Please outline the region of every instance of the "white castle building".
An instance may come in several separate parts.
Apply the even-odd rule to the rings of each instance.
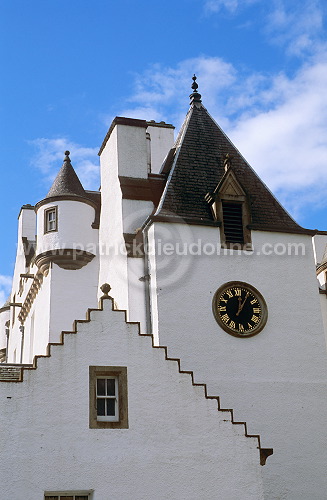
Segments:
[[[327,500],[327,361],[326,344],[327,310],[326,274],[327,268],[327,233],[302,228],[289,216],[203,106],[194,76],[190,109],[175,143],[173,125],[116,116],[100,148],[101,188],[98,192],[84,190],[72,166],[68,150],[62,166],[47,196],[34,206],[23,205],[19,215],[17,254],[11,296],[0,310],[1,476],[0,500]]]

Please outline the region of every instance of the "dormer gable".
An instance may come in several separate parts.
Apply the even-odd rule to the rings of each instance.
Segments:
[[[209,204],[214,220],[220,225],[221,241],[222,245],[234,248],[247,246],[251,244],[251,233],[250,228],[251,218],[249,198],[245,190],[241,184],[231,166],[230,158],[225,158],[225,174],[212,193],[208,193],[205,198]]]

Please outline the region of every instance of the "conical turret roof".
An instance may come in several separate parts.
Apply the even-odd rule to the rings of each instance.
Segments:
[[[47,198],[62,196],[76,196],[84,198],[88,198],[87,197],[86,193],[75,171],[71,164],[69,156],[70,152],[66,150],[64,159],[63,164],[52,185],[46,197]]]
[[[213,218],[209,204],[205,201],[205,197],[208,192],[213,192],[225,174],[226,157],[230,159],[233,171],[244,189],[249,199],[251,214],[251,229],[303,233],[311,232],[298,225],[276,199],[211,116],[201,102],[201,96],[197,91],[197,83],[191,96],[191,106],[175,144],[163,166],[161,172],[168,174],[168,179],[155,216],[159,217],[176,215],[188,221],[201,224],[213,224]]]

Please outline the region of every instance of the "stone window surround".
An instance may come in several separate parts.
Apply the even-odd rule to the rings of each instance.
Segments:
[[[69,499],[78,500],[83,499],[91,500],[93,496],[93,494],[92,496],[93,490],[74,490],[72,491],[67,490],[63,491],[45,491],[44,496],[44,500],[64,500],[68,497]]]
[[[44,210],[44,234],[51,233],[49,232],[54,232],[58,231],[58,207],[59,206],[55,205]],[[55,228],[53,229],[49,229],[49,222],[48,217],[49,213],[54,213],[55,215],[55,220],[54,218],[55,224]]]
[[[103,429],[128,428],[128,401],[127,378],[127,368],[119,366],[89,366],[89,428],[94,429]],[[102,378],[105,377],[118,377],[118,393],[119,421],[99,421],[97,418],[96,395],[96,382],[97,378]]]

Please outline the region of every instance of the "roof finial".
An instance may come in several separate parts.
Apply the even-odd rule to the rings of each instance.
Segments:
[[[227,153],[224,158],[224,167],[226,173],[232,166],[232,162],[233,156],[228,153]]]
[[[66,150],[64,154],[65,154],[64,162],[65,161],[71,162],[70,161],[70,157],[69,159],[70,151]]]
[[[198,93],[197,88],[198,90],[198,85],[196,82],[197,78],[195,74],[194,74],[193,78],[192,76],[193,82],[191,88],[193,89],[193,93],[190,95],[191,103],[189,104],[197,103],[201,103],[201,94]]]

